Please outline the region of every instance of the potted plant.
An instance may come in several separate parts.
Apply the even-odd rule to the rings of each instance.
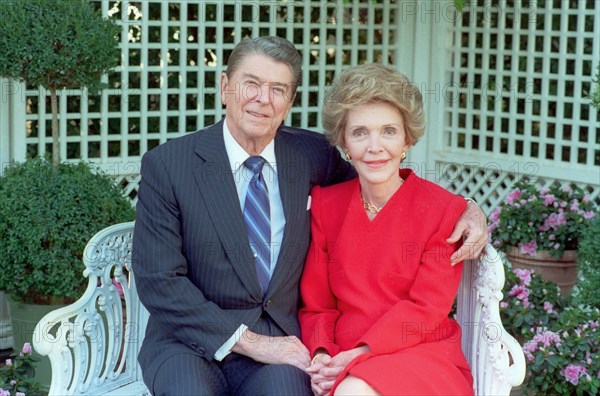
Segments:
[[[559,287],[555,283],[543,279],[536,273],[527,269],[506,268],[505,273],[504,299],[500,304],[500,312],[503,324],[506,330],[511,334],[522,344],[533,337],[536,328],[546,327],[558,318],[559,313],[568,302],[568,297],[561,295]]]
[[[515,392],[516,394],[533,395],[543,394],[562,395],[574,395],[597,394],[600,383],[600,361],[597,357],[600,352],[600,311],[586,304],[578,304],[578,300],[568,295],[561,295],[558,286],[554,283],[543,279],[532,270],[507,268],[504,292],[505,299],[500,303],[500,314],[504,327],[520,341],[527,361],[527,370],[524,382]]]
[[[491,234],[492,243],[506,253],[509,260],[515,267],[533,269],[544,278],[556,282],[566,292],[571,290],[577,278],[576,251],[580,237],[591,219],[596,216],[595,205],[583,191],[576,186],[553,184],[548,188],[540,188],[525,181],[518,181],[503,203],[490,214],[490,225],[488,230]]]
[[[599,308],[582,305],[566,308],[555,321],[550,323],[548,327],[537,327],[532,338],[523,345],[523,351],[528,362],[526,378],[521,388],[525,394],[580,395],[595,395],[600,391],[600,361],[598,357],[600,353],[600,312]]]
[[[40,158],[8,166],[0,180],[0,288],[9,294],[9,309],[12,321],[15,346],[30,340],[35,326],[45,313],[58,307],[45,304],[66,304],[80,297],[86,285],[83,276],[82,254],[86,243],[97,231],[109,225],[134,219],[135,213],[129,201],[111,177],[94,171],[88,163],[60,163],[56,166]],[[50,381],[46,373],[47,357],[40,362],[40,374],[35,377],[45,385]]]

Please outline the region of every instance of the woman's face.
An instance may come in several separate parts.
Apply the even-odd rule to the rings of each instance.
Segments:
[[[349,153],[362,182],[374,185],[390,183],[397,183],[399,175],[398,171],[402,158],[402,154],[408,151],[410,145],[407,139],[403,120],[399,111],[391,105],[386,103],[374,103],[356,107],[348,112],[347,117],[346,127],[343,133],[344,141],[343,149]]]

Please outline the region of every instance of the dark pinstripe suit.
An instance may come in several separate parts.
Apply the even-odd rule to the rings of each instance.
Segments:
[[[250,252],[241,209],[225,148],[221,122],[200,131],[168,142],[143,155],[133,249],[133,263],[139,297],[151,314],[139,359],[147,385],[152,390],[156,372],[166,359],[177,354],[192,354],[210,361],[217,350],[242,323],[257,333],[277,336],[286,335],[300,335],[297,319],[299,300],[299,281],[309,241],[310,216],[307,210],[307,197],[312,186],[330,184],[353,177],[354,171],[319,133],[282,126],[274,139],[280,190],[286,221],[281,250],[268,290],[263,298]]]

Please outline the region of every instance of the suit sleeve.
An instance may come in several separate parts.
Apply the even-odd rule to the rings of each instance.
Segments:
[[[324,183],[320,184],[323,186],[331,185],[350,180],[357,177],[357,173],[351,164],[343,159],[340,154],[339,150],[335,147],[328,143],[328,153],[327,172]]]
[[[187,258],[182,254],[181,216],[176,198],[166,170],[159,156],[152,151],[143,156],[141,172],[142,179],[138,193],[137,212],[134,235],[132,261],[139,296],[141,301],[151,314],[152,320],[157,320],[168,329],[173,336],[196,353],[211,360],[217,350],[235,331],[241,324],[212,302],[206,299],[202,292],[187,278],[188,267]]]
[[[321,198],[320,189],[317,185],[311,192],[312,199],[311,212],[311,233],[312,237],[300,286],[302,300],[304,304],[299,313],[299,320],[301,328],[302,341],[309,350],[313,357],[316,350],[323,347],[332,356],[338,353],[340,349],[334,342],[334,334],[335,324],[340,314],[337,308],[337,301],[330,288],[328,278],[328,263],[330,256],[328,251],[327,240],[322,223],[321,212]]]
[[[421,255],[419,269],[409,293],[409,297],[399,302],[387,312],[359,339],[356,346],[368,345],[375,354],[384,354],[391,353],[408,348],[428,340],[437,340],[452,329],[446,327],[456,325],[447,318],[455,298],[462,274],[463,263],[452,266],[450,262],[450,256],[459,247],[460,242],[453,246],[445,241],[466,205],[463,198],[454,196],[447,207],[440,209],[445,213],[438,228],[425,244]]]

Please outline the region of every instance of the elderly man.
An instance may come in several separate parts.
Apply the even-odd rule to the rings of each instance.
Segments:
[[[225,394],[311,395],[309,376],[302,370],[310,365],[309,353],[298,338],[299,281],[309,241],[310,205],[309,193],[312,186],[333,184],[355,177],[355,171],[319,133],[282,126],[291,108],[301,73],[301,58],[292,43],[277,36],[242,40],[230,55],[227,71],[221,77],[221,99],[226,108],[226,117],[215,125],[166,143],[145,154],[142,161],[142,179],[139,190],[133,250],[133,263],[140,299],[151,314],[139,359],[145,383],[154,394]],[[470,205],[450,238],[457,241],[463,232],[469,237],[464,245],[478,248],[460,251],[457,260],[477,254],[486,241],[485,218],[479,209]]]

